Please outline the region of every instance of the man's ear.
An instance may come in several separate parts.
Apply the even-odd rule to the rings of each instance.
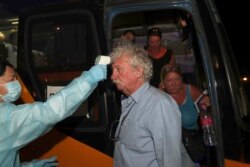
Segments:
[[[142,67],[138,67],[137,69],[136,67],[136,74],[138,78],[142,77],[143,73],[144,72]]]

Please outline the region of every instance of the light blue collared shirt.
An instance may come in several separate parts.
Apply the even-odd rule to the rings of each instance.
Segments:
[[[139,89],[126,99],[122,100],[122,113],[120,119],[120,123],[117,128],[116,132],[117,136],[120,129],[119,140],[115,142],[114,163],[114,167],[181,167],[181,114],[178,106],[174,100],[167,94],[152,86],[146,81]]]

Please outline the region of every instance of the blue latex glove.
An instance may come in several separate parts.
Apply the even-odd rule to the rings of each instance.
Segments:
[[[57,161],[57,157],[55,156],[52,157],[47,159],[40,160],[36,160],[36,159],[32,161],[34,167],[55,167],[59,165],[59,163]]]
[[[98,64],[96,65],[95,65],[92,67],[91,68],[89,71],[90,74],[94,77],[93,79],[98,82],[99,81],[103,80],[107,78],[107,65]]]

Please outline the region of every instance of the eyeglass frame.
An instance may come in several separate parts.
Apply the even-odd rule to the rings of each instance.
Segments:
[[[119,124],[120,120],[121,119],[117,119],[113,121],[110,127],[109,140],[110,138],[110,140],[115,142],[120,140],[120,137],[121,127],[129,114],[133,108],[136,103],[135,100],[133,104],[125,116],[122,118],[120,126],[119,125]],[[114,129],[114,125],[117,121],[118,123],[118,124],[116,128],[115,127],[115,132],[112,130]],[[118,127],[119,126],[119,132],[118,130],[117,138],[116,135],[116,131]],[[114,137],[112,137],[112,135],[113,133],[111,132],[114,132]]]

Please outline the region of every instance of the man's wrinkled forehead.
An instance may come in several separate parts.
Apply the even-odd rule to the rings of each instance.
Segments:
[[[129,63],[129,58],[128,57],[124,55],[125,56],[116,57],[116,59],[112,60],[112,69],[114,67],[127,65],[131,63]]]

